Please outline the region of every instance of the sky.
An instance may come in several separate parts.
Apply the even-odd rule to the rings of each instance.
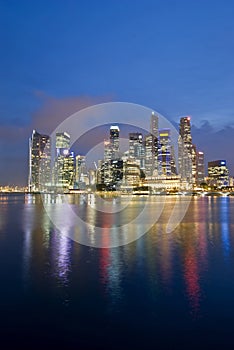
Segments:
[[[191,115],[194,142],[206,155],[206,161],[220,158],[227,159],[231,172],[234,176],[234,160],[232,156],[232,150],[234,146],[234,15],[234,0],[198,0],[194,1],[182,0],[101,0],[97,1],[27,0],[0,0],[0,32],[1,38],[0,77],[0,184],[27,184],[28,139],[32,129],[37,128],[39,132],[50,132],[64,119],[81,108],[101,102],[118,101],[137,103],[156,110],[173,122],[178,124],[180,116]]]

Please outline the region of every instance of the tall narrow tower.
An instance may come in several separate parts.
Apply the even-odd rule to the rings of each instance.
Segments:
[[[178,156],[179,173],[184,181],[186,181],[188,185],[192,184],[193,180],[193,164],[192,166],[193,160],[192,162],[193,154],[193,149],[191,131],[191,121],[190,123],[191,118],[188,116],[186,117],[182,117],[180,120],[179,137],[178,142],[179,158]]]
[[[150,134],[146,135],[145,138],[145,172],[146,176],[149,176],[158,175],[158,121],[159,119],[157,115],[153,112],[152,111],[150,122]]]
[[[159,119],[157,115],[156,115],[153,111],[151,115],[150,126],[150,133],[156,137],[157,139],[158,137],[158,129]]]
[[[69,188],[73,188],[74,184],[75,176],[75,162],[74,153],[70,151],[70,135],[65,132],[56,133],[56,157],[54,167],[54,183],[57,188],[60,189],[68,190]]]
[[[29,192],[33,192],[46,191],[48,186],[50,186],[51,182],[51,146],[50,137],[47,135],[43,135],[34,130],[33,130],[32,134],[29,140],[29,169],[28,188]]]
[[[111,159],[118,159],[119,157],[119,133],[120,131],[118,126],[111,126],[110,129],[110,139],[111,155]]]
[[[142,133],[136,132],[131,132],[133,133],[129,133],[129,158],[134,159],[139,166],[143,171],[145,168],[145,151],[143,143],[143,137]]]

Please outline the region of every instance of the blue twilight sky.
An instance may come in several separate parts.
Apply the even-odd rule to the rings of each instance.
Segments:
[[[158,111],[173,121],[178,122],[180,116],[188,114],[192,116],[194,140],[206,153],[206,159],[226,158],[234,174],[234,161],[228,148],[234,147],[234,0],[228,0],[121,0],[76,0],[37,0],[0,0],[1,51],[0,68],[0,183],[14,182],[26,183],[27,151],[27,141],[32,128],[36,127],[43,133],[63,117],[59,113],[65,117],[83,106],[104,101],[124,101],[142,104]],[[225,144],[221,152],[220,144]]]

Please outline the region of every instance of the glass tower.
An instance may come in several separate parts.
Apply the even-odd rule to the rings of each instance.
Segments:
[[[191,185],[193,181],[193,152],[192,148],[193,148],[192,142],[190,117],[182,117],[180,120],[179,136],[178,143],[179,156],[178,159],[179,173],[181,176],[182,180],[186,181],[188,185]]]
[[[51,141],[49,135],[43,135],[34,130],[33,130],[32,134],[29,140],[29,169],[28,188],[29,192],[42,192],[46,191],[51,184]]]

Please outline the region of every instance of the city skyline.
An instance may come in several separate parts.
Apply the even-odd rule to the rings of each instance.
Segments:
[[[172,128],[161,127],[162,120],[159,124],[159,116],[153,110],[149,118],[149,133],[145,130],[128,133],[128,145],[125,149],[121,148],[121,130],[116,123],[109,126],[109,138],[103,138],[103,149],[101,158],[96,158],[93,162],[93,167],[88,166],[86,155],[77,154],[72,150],[71,136],[65,131],[56,132],[54,148],[51,145],[52,137],[33,131],[29,143],[29,173],[28,192],[51,192],[60,193],[78,190],[87,191],[120,191],[124,193],[131,191],[148,191],[155,194],[166,191],[171,193],[186,191],[210,189],[211,190],[233,187],[233,179],[230,175],[226,160],[215,160],[209,161],[207,167],[204,162],[204,153],[198,146],[194,144],[191,129],[191,116],[181,117],[179,131],[177,140],[171,138]],[[208,175],[206,177],[206,167]]]
[[[155,1],[148,0],[125,4],[110,1],[92,2],[92,6],[81,2],[49,2],[42,1],[36,4],[24,0],[19,3],[0,2],[2,42],[2,56],[0,94],[0,133],[1,137],[0,162],[5,165],[1,168],[0,183],[14,183],[25,184],[27,160],[25,156],[27,149],[26,139],[33,129],[49,134],[63,119],[80,109],[97,103],[113,101],[128,101],[141,104],[158,111],[175,123],[181,115],[192,115],[194,142],[200,144],[206,155],[206,162],[216,157],[227,159],[233,174],[234,170],[231,152],[225,153],[217,146],[222,143],[225,150],[234,147],[233,103],[233,50],[232,39],[234,28],[232,17],[234,5],[231,0],[224,1],[188,2],[184,0],[165,2],[161,0]],[[19,172],[22,164],[24,168]]]
[[[234,164],[227,161],[226,160],[229,157],[222,156],[224,157],[214,157],[211,159],[207,159],[206,154],[205,152],[201,152],[201,148],[199,148],[196,152],[196,148],[194,145],[195,149],[195,153],[202,154],[202,158],[205,166],[205,174],[207,177],[208,173],[208,163],[219,159],[224,159],[227,164],[229,169],[231,169]],[[4,182],[0,184],[2,186],[21,186],[25,187],[28,182],[28,173],[27,169],[23,169],[27,171],[27,179],[24,179],[23,185],[22,183],[4,183]],[[83,151],[79,152],[78,150],[78,156],[81,157],[85,158],[85,153],[90,151],[90,146],[82,148],[88,150],[85,152]],[[130,135],[137,135],[137,134],[141,135],[141,133],[137,132],[133,132],[124,130],[124,136],[128,135],[130,140]],[[102,136],[103,130],[108,129],[108,126],[101,126],[100,129],[101,133],[99,133],[99,139],[103,140]],[[150,128],[152,132],[156,132],[152,128],[152,115],[151,117],[151,121],[149,121]],[[187,117],[182,117],[181,116],[180,121],[183,119],[188,119],[192,121],[192,120],[191,116]],[[167,129],[160,129],[160,130],[163,134],[165,137],[165,131],[167,134]],[[97,135],[95,128],[94,130],[91,130],[91,135]],[[94,169],[95,165],[90,166],[90,161],[88,166],[90,169]],[[147,135],[143,133],[142,139],[143,141],[143,136],[146,137],[145,141],[147,142]],[[84,136],[84,140],[90,139],[89,138],[89,136],[85,135]],[[45,133],[40,134],[44,137],[50,137],[46,135],[45,134]],[[191,123],[190,130],[193,131],[193,128]],[[229,176],[233,176],[233,172],[230,172]],[[179,131],[181,127],[178,123],[178,129]],[[39,133],[35,130],[33,130],[33,133]],[[80,143],[79,141],[79,148],[82,144],[81,141]],[[118,128],[118,123],[115,123],[117,128]],[[106,141],[107,142],[109,143],[109,141],[105,140],[104,141],[104,145]],[[77,153],[77,145],[76,148],[76,152],[74,153]],[[28,160],[30,159],[30,155],[29,154]],[[98,161],[98,158],[96,158],[95,161]],[[206,161],[204,163],[204,159],[205,157]],[[155,112],[152,112],[153,116]],[[112,127],[110,126],[110,132]],[[168,132],[170,133],[170,131],[168,128]],[[69,138],[71,136],[67,134]],[[160,135],[158,135],[158,136],[160,140]],[[91,162],[94,164],[92,159]],[[74,165],[75,163],[75,158],[74,160]],[[116,127],[114,126],[113,126],[114,129]],[[66,134],[66,130],[64,133]],[[30,188],[29,184],[28,187]],[[120,130],[117,131],[120,132]],[[179,157],[178,160],[179,162]]]

